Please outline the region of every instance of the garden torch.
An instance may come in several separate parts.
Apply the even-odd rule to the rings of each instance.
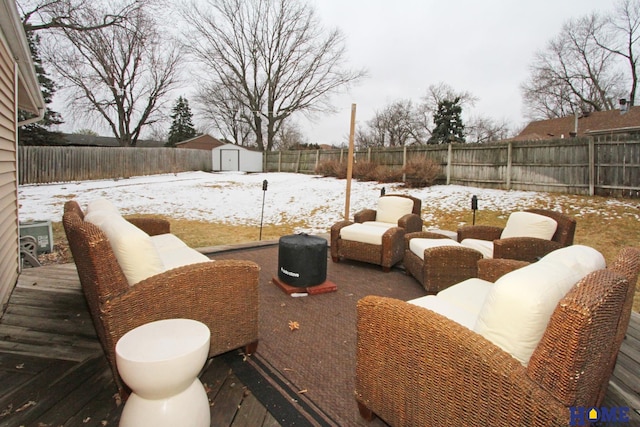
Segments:
[[[473,195],[471,201],[471,208],[473,212],[473,225],[475,225],[476,211],[478,208],[478,199],[476,195]]]
[[[265,196],[267,189],[268,183],[269,182],[265,179],[262,184],[263,195],[262,206],[261,218],[260,227],[260,232],[259,239],[260,241],[262,236],[263,218],[264,210]]]

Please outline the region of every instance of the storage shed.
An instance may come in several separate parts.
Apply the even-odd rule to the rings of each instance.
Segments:
[[[259,172],[263,172],[263,156],[261,152],[249,150],[243,147],[233,144],[226,144],[212,149],[212,167],[214,171],[232,171]]]

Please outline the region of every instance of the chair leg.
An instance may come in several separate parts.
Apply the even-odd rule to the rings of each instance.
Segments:
[[[258,345],[258,340],[255,341],[246,345],[243,350],[244,350],[245,355],[251,355],[256,352]]]
[[[387,273],[391,271],[391,267],[389,267],[383,266],[382,269],[383,272]]]
[[[332,261],[335,263],[339,263],[340,261],[340,257],[338,256],[332,256]]]
[[[375,418],[375,414],[367,407],[362,403],[358,401],[358,406],[359,412],[362,418],[369,422],[373,421]]]

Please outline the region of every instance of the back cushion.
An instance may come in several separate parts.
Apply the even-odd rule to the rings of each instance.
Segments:
[[[104,198],[100,198],[89,201],[86,208],[86,213],[88,214],[95,211],[109,211],[119,215],[119,209],[110,201]]]
[[[162,272],[164,268],[162,261],[149,235],[117,214],[108,217],[97,225],[105,234],[109,241],[115,256],[127,279],[129,285],[133,285],[138,282],[151,276]]]
[[[404,215],[412,213],[413,207],[413,201],[407,197],[390,196],[379,197],[376,214],[376,221],[397,224],[398,220]]]
[[[604,267],[604,259],[600,253],[591,248],[579,247],[542,260],[506,274],[497,280],[487,296],[475,325],[474,330],[512,355],[524,365],[526,365],[545,331],[550,318],[558,303],[576,283],[589,273]]]
[[[557,228],[557,222],[551,218],[546,216],[528,212],[513,212],[510,216],[500,238],[519,237],[529,237],[538,238],[546,240],[551,240]]]

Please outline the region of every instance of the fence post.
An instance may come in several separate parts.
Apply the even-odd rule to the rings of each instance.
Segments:
[[[402,166],[403,170],[402,181],[405,182],[406,182],[406,173],[407,155],[407,149],[405,144],[403,147],[403,164]]]
[[[452,145],[450,142],[448,145],[447,157],[446,174],[446,183],[448,186],[451,182],[451,178],[452,160]]]
[[[506,179],[506,189],[509,190],[511,189],[511,185],[512,163],[512,142],[510,141],[507,146],[507,158]]]
[[[320,150],[316,150],[316,158],[314,172],[315,173],[317,169],[319,164]]]
[[[588,158],[589,168],[588,172],[589,188],[589,195],[594,197],[595,191],[595,144],[594,139],[592,136],[588,141]]]

